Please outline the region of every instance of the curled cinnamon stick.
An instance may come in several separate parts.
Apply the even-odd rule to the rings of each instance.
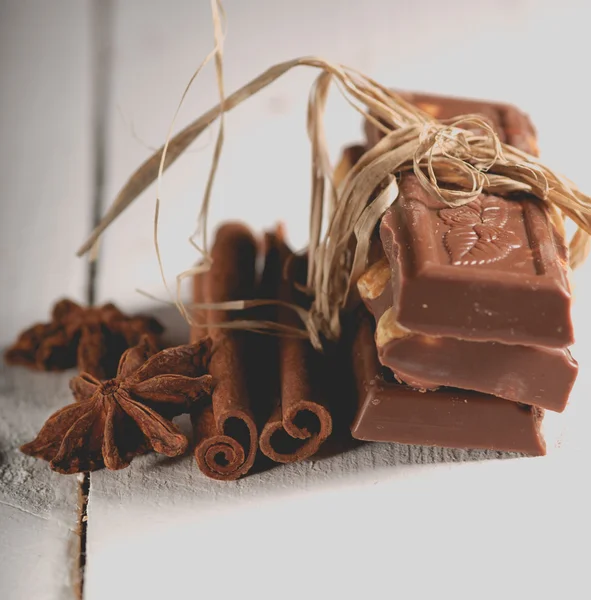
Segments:
[[[315,454],[332,431],[332,419],[323,392],[324,358],[314,350],[309,341],[294,337],[283,336],[273,339],[278,364],[269,366],[278,370],[278,384],[274,392],[274,406],[268,419],[261,432],[259,443],[262,452],[275,462],[288,463],[303,460]],[[284,242],[281,229],[274,234],[267,234],[265,268],[263,284],[266,288],[275,287],[276,297],[287,302],[297,301],[293,278],[282,276],[295,257]],[[280,323],[295,327],[302,326],[293,312],[284,308],[278,308],[277,315]]]
[[[211,337],[213,344],[210,371],[214,381],[211,405],[192,415],[193,427],[196,441],[195,457],[200,470],[206,475],[217,480],[231,480],[239,478],[250,470],[254,462],[258,443],[257,429],[252,410],[247,378],[247,360],[249,340],[252,335],[247,332],[221,328],[214,325],[230,320],[231,316],[224,311],[208,310],[202,315],[202,321],[210,326],[194,327],[191,334],[193,340],[206,334]],[[218,230],[211,253],[213,264],[209,272],[195,278],[194,300],[199,303],[213,303],[231,300],[251,298],[254,294],[255,284],[256,241],[250,231],[242,225],[230,222]]]

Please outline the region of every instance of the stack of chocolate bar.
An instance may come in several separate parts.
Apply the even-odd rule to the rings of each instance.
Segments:
[[[360,315],[354,349],[354,360],[359,393],[359,407],[351,432],[356,439],[463,448],[482,448],[538,455],[546,453],[541,429],[544,409],[563,412],[577,373],[577,365],[567,348],[573,342],[567,255],[560,218],[535,199],[523,194],[505,198],[485,193],[466,206],[451,209],[431,196],[412,173],[401,175],[398,198],[382,218],[379,234],[372,251],[372,263],[358,282],[358,290],[368,311]],[[535,133],[526,115],[510,106],[415,95],[408,98],[438,118],[448,118],[458,114],[479,113],[488,119],[503,141],[535,154]],[[378,141],[380,133],[369,124],[366,129],[369,145]]]

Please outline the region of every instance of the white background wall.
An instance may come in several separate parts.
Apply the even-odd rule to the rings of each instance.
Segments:
[[[0,165],[2,250],[0,338],[8,341],[25,324],[45,316],[48,302],[63,294],[85,295],[74,273],[86,274],[86,266],[72,255],[89,230],[95,199],[103,212],[135,167],[163,142],[180,94],[194,69],[213,44],[208,1],[204,0],[123,0],[0,1],[1,41],[0,123],[3,136]],[[231,91],[273,63],[301,55],[316,54],[356,67],[391,86],[513,101],[531,113],[539,128],[543,155],[548,162],[580,182],[587,172],[586,142],[591,130],[586,114],[588,97],[584,63],[589,56],[586,2],[530,0],[434,1],[337,0],[316,1],[227,0],[229,22],[225,66],[227,91]],[[300,68],[228,115],[226,144],[212,205],[212,224],[229,217],[245,219],[258,229],[284,219],[296,247],[306,242],[309,183],[309,149],[305,129],[305,106],[314,71]],[[155,192],[151,186],[105,236],[96,286],[98,300],[112,299],[133,306],[145,304],[136,287],[163,296],[152,243],[152,220]],[[213,146],[213,134],[206,134],[164,179],[161,232],[166,271],[171,279],[196,258],[186,239],[193,229]],[[334,156],[341,145],[360,136],[359,118],[336,96],[329,107],[328,128]],[[179,129],[217,101],[212,64],[201,76],[187,100],[178,122]],[[34,277],[25,275],[33,267]]]
[[[576,67],[586,54],[584,3],[517,1],[388,2],[383,0],[304,2],[293,3],[261,0],[238,2],[226,2],[229,19],[225,66],[227,91],[233,90],[274,63],[302,55],[316,54],[356,67],[392,86],[513,101],[528,110],[540,127],[542,148],[550,163],[576,177],[584,176],[587,168],[582,136],[591,126],[580,115],[586,112],[586,82]],[[129,0],[113,5],[112,50],[106,128],[107,143],[106,202],[112,199],[135,167],[150,153],[132,134],[132,127],[142,140],[155,148],[163,142],[174,110],[191,72],[213,45],[208,2],[188,1],[168,2]],[[309,183],[309,148],[305,130],[305,108],[309,86],[316,73],[306,68],[289,74],[228,116],[226,145],[212,204],[213,223],[228,217],[243,218],[259,228],[284,219],[296,247],[306,242]],[[151,241],[154,192],[152,187],[106,236],[99,279],[99,295],[141,302],[133,290],[138,286],[161,294]],[[214,137],[206,136],[167,176],[163,190],[162,233],[165,263],[170,278],[191,264],[195,256],[185,239],[192,231],[209,164]],[[329,110],[328,128],[334,154],[342,144],[360,136],[359,117],[336,97]],[[178,124],[180,128],[217,101],[212,65],[202,75],[186,103]],[[121,238],[128,240],[125,255],[121,256]]]

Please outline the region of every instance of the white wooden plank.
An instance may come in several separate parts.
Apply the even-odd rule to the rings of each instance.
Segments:
[[[490,598],[505,597],[500,593],[510,585],[512,597],[554,597],[583,598],[588,586],[581,552],[571,544],[574,533],[582,540],[591,533],[588,511],[589,491],[585,484],[586,456],[565,450],[544,458],[456,464],[420,465],[395,464],[410,459],[408,448],[376,443],[329,459],[282,467],[232,483],[209,482],[197,470],[190,456],[174,462],[153,456],[141,458],[128,471],[92,474],[85,599],[141,597],[147,599],[179,596],[197,588],[203,595],[224,598],[255,594],[262,599],[383,597],[426,598],[451,588],[455,598]]]
[[[590,593],[581,555],[571,540],[590,536],[586,422],[590,415],[591,380],[584,359],[591,351],[586,307],[591,299],[588,265],[576,275],[575,323],[580,339],[573,351],[583,364],[570,406],[563,415],[548,415],[550,451],[546,458],[472,463],[417,465],[427,452],[383,444],[365,445],[340,456],[282,467],[232,483],[210,482],[197,471],[191,456],[173,462],[154,455],[140,458],[124,471],[91,475],[85,599],[176,596],[193,589],[214,597],[256,594],[258,598],[334,597],[339,598],[397,596],[409,599],[452,595],[456,598],[551,597],[585,598]],[[288,8],[279,2],[227,3],[231,27],[226,49],[227,89],[231,90],[272,63],[301,54],[319,53],[355,65],[391,85],[514,101],[531,112],[540,129],[544,154],[572,177],[591,186],[581,159],[591,126],[576,114],[586,96],[571,55],[589,55],[588,40],[575,2],[472,2],[390,3],[370,2],[301,2]],[[111,103],[108,197],[112,198],[132,170],[149,154],[132,136],[117,107],[134,123],[136,132],[153,146],[160,145],[188,73],[208,49],[211,38],[206,6],[191,2],[127,2],[117,4],[114,85]],[[286,219],[294,243],[304,243],[307,228],[308,148],[303,129],[308,74],[295,74],[228,119],[227,148],[213,202],[214,221],[238,216],[258,228]],[[105,237],[99,294],[133,308],[145,302],[132,292],[135,287],[161,292],[151,241],[152,187]],[[189,155],[165,177],[162,240],[169,275],[188,266],[193,256],[184,244],[209,165],[207,151]],[[336,103],[329,128],[334,147],[357,136],[360,123]],[[216,101],[211,80],[198,86],[180,120],[179,127]],[[571,106],[556,124],[554,110],[565,102],[563,82],[569,82]],[[545,64],[549,64],[553,80],[547,84]],[[531,64],[533,77],[523,75]]]
[[[46,319],[51,303],[62,296],[84,299],[86,264],[75,257],[76,243],[90,227],[92,171],[91,108],[91,77],[89,1],[63,0],[49,3],[32,0],[9,0],[0,4],[0,127],[3,141],[0,147],[0,187],[1,207],[0,230],[0,306],[0,346],[10,343],[18,331],[36,321]]]
[[[52,302],[63,295],[84,301],[86,264],[73,256],[81,233],[89,230],[92,204],[91,69],[90,0],[60,0],[49,3],[30,0],[11,0],[0,3],[0,129],[3,141],[0,147],[0,186],[1,206],[0,231],[0,347],[6,347],[20,330],[37,320],[46,320]],[[28,599],[66,600],[77,596],[79,587],[78,478],[52,474],[46,463],[21,455],[18,446],[32,439],[50,414],[71,400],[67,383],[71,374],[35,374],[20,368],[0,367],[0,573],[0,597],[13,600]]]
[[[79,555],[78,516],[78,482],[76,476],[62,476],[50,471],[46,463],[24,455],[17,449],[24,443],[32,440],[50,414],[71,401],[68,384],[71,374],[31,374],[23,369],[7,367],[2,363],[0,370],[0,484],[0,597],[13,600],[30,599],[64,600],[76,597],[79,581],[77,569]]]

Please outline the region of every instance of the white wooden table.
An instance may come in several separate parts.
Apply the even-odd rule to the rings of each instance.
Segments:
[[[17,446],[31,438],[49,414],[68,401],[67,375],[38,374],[4,366],[0,372],[0,599],[71,599],[82,591],[86,600],[104,599],[256,596],[260,598],[589,598],[589,541],[591,534],[588,430],[591,414],[590,264],[574,275],[577,343],[573,351],[582,368],[567,412],[547,418],[549,453],[547,458],[431,464],[434,455],[425,450],[384,444],[366,445],[335,457],[279,468],[232,483],[210,482],[198,472],[191,457],[173,461],[154,455],[137,459],[127,470],[91,474],[85,539],[79,542],[81,478],[51,474],[45,464],[21,455]],[[24,326],[47,317],[50,305],[61,296],[116,302],[127,310],[147,309],[161,315],[181,342],[186,333],[179,318],[136,293],[136,287],[165,298],[152,246],[153,187],[106,234],[95,273],[74,252],[131,172],[163,139],[186,80],[212,44],[208,2],[197,0],[53,0],[0,0],[0,346],[5,347]],[[230,91],[274,62],[313,53],[355,66],[386,83],[405,88],[512,101],[528,111],[539,128],[543,158],[590,191],[588,140],[591,136],[585,63],[591,52],[585,2],[512,1],[392,3],[385,0],[298,2],[228,0],[229,32],[226,47],[226,84]],[[305,244],[309,185],[309,150],[304,128],[307,90],[314,74],[304,71],[291,74],[227,118],[226,148],[214,194],[212,224],[228,218],[241,218],[260,230],[284,219],[296,247]],[[185,240],[191,232],[210,161],[211,139],[206,137],[164,177],[161,241],[169,281],[196,258]],[[333,150],[360,137],[360,122],[341,101],[330,104],[328,128]],[[203,74],[180,116],[179,128],[216,101],[212,69]]]

